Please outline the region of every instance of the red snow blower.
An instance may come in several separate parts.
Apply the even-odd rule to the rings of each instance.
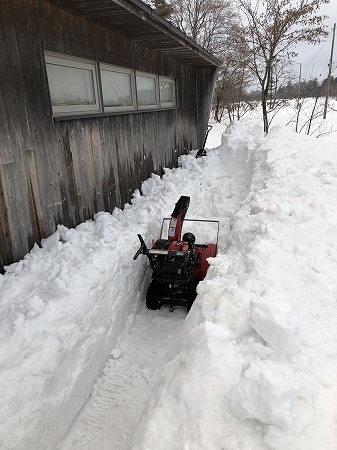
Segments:
[[[175,206],[171,218],[164,218],[162,224],[160,238],[153,242],[151,249],[147,248],[142,236],[138,234],[141,245],[133,259],[136,260],[141,253],[147,256],[152,270],[152,279],[147,291],[146,300],[146,306],[153,310],[160,309],[163,304],[168,304],[171,312],[176,305],[185,306],[189,312],[196,296],[196,286],[206,275],[209,264],[207,258],[216,256],[217,252],[219,229],[219,221],[210,220],[184,219],[189,205],[190,197],[181,196]],[[199,227],[199,234],[204,243],[196,243],[196,235],[189,230]],[[164,239],[162,234],[167,235]],[[212,239],[209,238],[213,234]]]

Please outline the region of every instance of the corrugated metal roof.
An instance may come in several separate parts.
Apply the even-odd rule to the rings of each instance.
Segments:
[[[107,28],[119,34],[132,39],[141,44],[193,65],[201,67],[210,66],[220,66],[220,61],[197,44],[180,30],[174,26],[141,1],[137,0],[44,0],[62,9],[67,10],[94,23]]]

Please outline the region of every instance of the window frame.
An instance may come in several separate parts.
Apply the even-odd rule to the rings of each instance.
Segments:
[[[99,63],[99,75],[101,86],[102,104],[103,112],[125,112],[129,111],[131,112],[137,110],[137,101],[135,81],[135,71],[131,69],[104,63]],[[104,106],[104,94],[103,89],[102,76],[101,72],[102,70],[114,72],[122,73],[130,75],[131,85],[131,90],[132,106]]]
[[[177,98],[176,83],[176,79],[171,77],[163,76],[159,76],[159,95],[160,107],[163,108],[173,108],[177,106]],[[174,100],[173,102],[163,102],[161,101],[160,90],[160,83],[161,81],[168,82],[172,82],[173,86]]]
[[[135,74],[135,85],[136,89],[137,105],[137,109],[141,111],[144,110],[153,110],[160,109],[159,94],[159,90],[158,75],[145,72],[137,71],[136,69]],[[156,102],[155,104],[147,105],[139,105],[138,99],[137,84],[137,76],[150,78],[154,79],[155,83],[155,90]]]
[[[178,90],[177,79],[173,77],[156,74],[151,73],[107,63],[52,51],[44,50],[45,74],[49,95],[52,117],[55,121],[92,117],[102,117],[120,114],[141,113],[147,111],[161,111],[171,109],[178,109]],[[51,94],[51,85],[49,82],[47,64],[54,64],[68,68],[90,70],[92,74],[92,81],[91,85],[95,99],[95,103],[90,105],[52,105]],[[102,86],[102,77],[101,70],[105,70],[127,74],[131,76],[131,86],[132,106],[104,106],[104,98]],[[154,80],[156,103],[149,105],[139,105],[138,101],[137,84],[137,76],[150,78]],[[162,102],[160,98],[160,80],[172,82],[174,86],[174,102]],[[88,100],[90,100],[90,96],[88,91]]]
[[[93,85],[92,85],[95,98],[95,104],[85,105],[52,105],[51,95],[50,98],[53,115],[54,117],[63,116],[74,116],[80,114],[98,114],[102,111],[101,98],[98,77],[98,66],[96,61],[76,57],[68,55],[45,51],[44,54],[47,80],[50,94],[50,86],[47,69],[47,64],[53,64],[69,68],[89,70],[92,72],[92,79]]]

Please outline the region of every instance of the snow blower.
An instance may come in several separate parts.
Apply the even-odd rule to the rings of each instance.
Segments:
[[[192,219],[184,219],[190,203],[190,197],[181,196],[175,206],[171,218],[163,218],[160,236],[157,240],[152,242],[152,249],[147,247],[141,235],[138,234],[141,245],[133,259],[136,260],[140,254],[147,255],[152,272],[152,279],[146,294],[146,307],[153,310],[160,309],[163,304],[169,305],[169,309],[173,312],[175,305],[184,306],[189,311],[195,299],[197,285],[206,275],[209,264],[207,258],[216,256],[217,251],[219,228],[219,221]],[[195,234],[188,230],[199,227],[200,236],[207,242],[197,244]],[[213,230],[213,242],[208,242],[210,235]]]

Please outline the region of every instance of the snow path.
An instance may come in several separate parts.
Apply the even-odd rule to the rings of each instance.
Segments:
[[[61,226],[21,261],[8,267],[4,276],[0,275],[0,448],[4,450],[54,450],[73,422],[72,428],[58,449],[80,448],[99,450],[109,448],[140,450],[218,450],[223,449],[268,450],[336,450],[337,360],[337,148],[336,135],[327,133],[331,123],[337,129],[336,103],[333,122],[325,122],[326,135],[317,139],[295,133],[285,125],[294,114],[291,105],[283,108],[268,136],[262,139],[259,112],[250,111],[247,124],[232,123],[222,135],[222,125],[215,126],[216,137],[206,158],[195,159],[193,153],[179,157],[180,167],[166,170],[163,176],[151,175],[123,209],[98,213],[90,220],[71,229]],[[198,291],[198,297],[184,322],[185,312],[151,312],[144,309],[146,261],[132,259],[139,244],[136,233],[141,233],[147,242],[158,235],[162,218],[169,215],[180,195],[188,195],[192,198],[187,217],[220,220],[219,251]]]
[[[164,307],[159,311],[150,311],[146,309],[144,301],[140,311],[136,316],[132,326],[127,326],[116,349],[111,354],[95,384],[89,398],[78,414],[70,429],[59,446],[59,450],[67,450],[83,448],[91,450],[126,449],[130,447],[134,429],[151,394],[164,371],[166,364],[178,354],[177,347],[181,346],[180,332],[186,317],[186,308],[176,308],[174,313],[169,312],[168,307]],[[251,176],[251,162],[247,162],[248,148],[241,134],[242,128],[237,123],[236,127],[229,127],[230,132],[223,136],[221,146],[213,150],[206,160],[197,162],[203,164],[210,163],[212,158],[217,158],[217,164],[211,164],[211,174],[206,169],[202,171],[205,189],[193,189],[194,206],[190,207],[192,215],[198,213],[210,218],[221,219],[219,239],[219,252],[225,252],[226,250],[230,219],[240,206],[241,202],[246,196],[249,189]],[[200,208],[204,196],[210,197],[206,208]],[[196,170],[196,159],[185,161],[193,166],[191,174]]]
[[[180,329],[187,311],[179,311],[184,315],[171,333],[160,323],[144,322],[140,330],[146,334],[147,344],[142,343],[141,349],[160,349],[160,355],[166,352],[165,359],[155,361],[154,354],[147,354],[145,364],[139,349],[129,353],[126,342],[122,348],[121,336],[127,334],[137,311],[143,310],[146,283],[144,279],[147,262],[140,258],[134,262],[133,257],[139,245],[136,233],[141,233],[147,243],[159,234],[162,218],[170,215],[180,194],[192,197],[187,218],[220,220],[219,254],[225,254],[230,244],[227,238],[231,228],[233,216],[247,196],[251,182],[253,158],[251,153],[259,139],[260,128],[253,124],[247,131],[237,122],[227,127],[219,146],[208,151],[208,157],[196,159],[194,154],[180,156],[178,168],[164,170],[164,176],[151,175],[133,195],[131,204],[125,204],[123,210],[116,208],[112,213],[100,212],[91,220],[70,229],[60,225],[54,234],[37,246],[21,261],[8,267],[6,276],[0,277],[1,328],[0,361],[1,365],[0,390],[3,394],[0,403],[0,447],[6,449],[23,449],[27,450],[65,448],[120,448],[132,444],[127,439],[139,417],[144,415],[149,403],[146,399],[157,390],[151,389],[171,365],[164,364],[180,352],[174,349],[174,339],[166,339]],[[203,241],[206,230],[202,227],[194,233]],[[136,320],[135,327],[149,312],[145,310]],[[190,385],[190,377],[184,377],[179,385]],[[179,313],[171,314],[167,312],[170,323]],[[165,430],[158,428],[162,434],[172,425],[165,424]],[[180,414],[173,419],[181,423]],[[145,385],[144,374],[151,385]],[[180,346],[184,341],[179,339],[175,342]],[[163,440],[161,435],[154,448]],[[115,404],[121,406],[117,414]],[[60,442],[68,429],[69,434]],[[99,391],[107,391],[100,397]],[[137,355],[137,366],[133,354]]]
[[[165,365],[173,356],[181,327],[186,317],[186,308],[178,308],[172,313],[165,306],[159,311],[148,311],[144,305],[140,312],[136,316],[132,327],[124,332],[119,347],[110,356],[94,386],[90,397],[78,415],[63,442],[59,445],[59,449],[66,450],[82,448],[106,450],[114,447],[120,449],[127,448],[128,440],[150,394],[161,375]]]

